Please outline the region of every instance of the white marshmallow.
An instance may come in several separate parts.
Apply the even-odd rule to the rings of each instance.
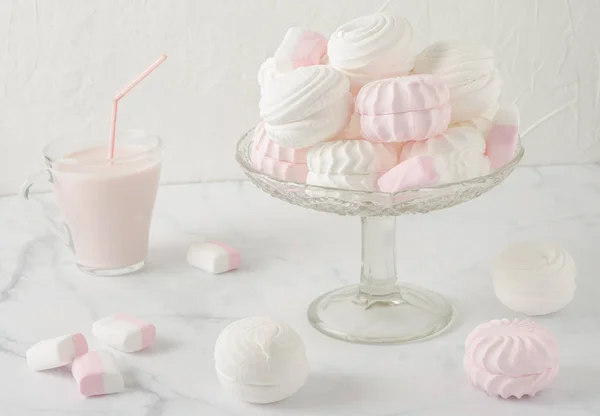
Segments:
[[[307,161],[309,171],[316,173],[321,173],[347,175],[382,173],[392,169],[398,162],[398,156],[396,148],[392,145],[387,144],[375,143],[365,140],[338,140],[319,144],[308,150]]]
[[[306,183],[312,185],[330,188],[339,189],[361,191],[379,191],[378,181],[382,174],[381,173],[361,174],[351,174],[347,175],[343,174],[336,174],[308,172]]]
[[[339,71],[331,67],[320,65],[314,66],[300,67],[278,78],[265,86],[259,104],[261,117],[265,123],[265,128],[270,139],[282,147],[295,148],[305,148],[326,140],[334,138],[347,126],[354,108],[353,100],[349,90],[349,79]]]
[[[438,42],[429,46],[418,55],[415,62],[414,72],[418,74],[434,74],[447,85],[450,91],[450,103],[452,112],[451,123],[456,123],[476,119],[490,109],[497,107],[502,88],[502,82],[498,72],[495,67],[494,55],[491,51],[480,47],[467,46],[445,42]]]
[[[577,271],[574,260],[566,250],[558,246],[540,242],[526,242],[513,244],[505,248],[494,260],[492,266],[492,276],[496,295],[503,304],[514,311],[533,316],[549,314],[562,309],[570,303],[575,295],[576,287],[575,279]]]
[[[375,80],[406,75],[412,70],[415,56],[412,47],[412,27],[407,20],[383,13],[376,13],[354,19],[342,25],[331,35],[328,45],[329,64],[342,71],[350,79],[352,92],[355,96],[363,85]]]
[[[124,390],[124,380],[112,354],[105,350],[99,350],[90,352],[75,359],[73,363],[71,371],[73,376],[77,383],[80,393],[85,396],[92,396],[116,393],[120,392]]]
[[[216,341],[215,350],[215,366],[218,377],[224,388],[243,400],[253,403],[270,403],[282,400],[296,393],[305,384],[309,370],[304,344],[297,333],[288,326],[268,318],[252,317],[236,321],[223,330]]]
[[[197,243],[190,246],[187,253],[187,261],[190,265],[215,274],[221,273],[236,269],[241,265],[241,255],[239,251],[232,247],[222,242],[212,241],[211,242]]]
[[[60,367],[71,363],[76,357],[87,353],[88,349],[87,341],[82,333],[75,333],[39,342],[28,349],[26,353],[27,364],[31,368],[38,371]]]
[[[156,334],[156,330],[154,325],[150,323],[125,314],[118,314],[103,318],[93,323],[92,330],[95,337],[105,344],[125,352],[135,352],[149,347],[154,341]]]

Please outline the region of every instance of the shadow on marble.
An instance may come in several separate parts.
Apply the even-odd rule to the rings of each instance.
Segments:
[[[51,369],[40,371],[35,371],[35,374],[40,376],[53,378],[67,380],[73,380],[71,372],[71,365],[69,365],[62,367]]]

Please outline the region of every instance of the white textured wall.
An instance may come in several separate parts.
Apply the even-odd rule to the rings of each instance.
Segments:
[[[0,193],[14,192],[27,173],[42,168],[41,149],[49,139],[62,135],[85,138],[108,133],[110,98],[116,90],[164,51],[171,59],[121,103],[119,128],[139,127],[164,137],[168,147],[163,182],[208,181],[242,178],[234,160],[234,145],[240,134],[257,120],[258,88],[254,77],[259,64],[272,52],[288,26],[303,25],[327,33],[346,20],[375,10],[384,1],[345,0],[0,0]],[[439,39],[461,39],[479,42],[495,50],[505,83],[505,100],[516,101],[521,110],[528,164],[589,162],[600,160],[599,74],[600,0],[397,0],[388,10],[404,15],[414,24],[417,48]]]

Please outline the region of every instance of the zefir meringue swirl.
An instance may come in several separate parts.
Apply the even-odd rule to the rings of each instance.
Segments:
[[[568,275],[572,275],[575,267],[572,257],[563,249],[557,246],[551,244],[540,242],[528,242],[515,244],[503,251],[499,257],[495,260],[494,264],[499,267],[521,274],[521,276],[514,276],[516,281],[522,276],[528,275],[531,279],[531,272],[544,277],[550,273],[554,274],[558,272],[567,272]]]
[[[520,377],[533,374],[540,374],[552,367],[557,366],[558,358],[558,348],[556,339],[549,331],[528,319],[520,320],[499,319],[480,325],[467,337],[465,344],[466,349],[465,353],[471,364],[493,374],[500,374],[512,377]]]
[[[555,312],[567,306],[573,299],[576,289],[576,265],[571,255],[562,247],[547,243],[531,241],[512,244],[504,249],[492,264],[492,276],[496,295],[503,304],[513,310],[530,315],[543,315]]]
[[[349,82],[346,76],[336,69],[321,65],[298,68],[266,85],[259,104],[261,117],[264,121],[266,130],[269,138],[281,146],[290,148],[307,147],[334,137],[344,129],[348,123],[353,109],[353,101],[349,89]]]
[[[532,396],[549,386],[555,379],[559,369],[557,340],[549,331],[530,320],[517,320],[502,319],[492,321],[479,325],[467,338],[465,343],[464,368],[472,384],[490,395],[506,398],[513,396],[519,398],[525,395]]]
[[[350,79],[353,93],[357,93],[362,86],[371,81],[384,78],[406,75],[412,70],[414,62],[414,54],[411,48],[412,36],[412,28],[409,22],[401,18],[382,13],[376,13],[355,19],[342,25],[331,35],[328,45],[329,63],[344,72]]]
[[[414,72],[418,74],[433,74],[439,77],[450,89],[450,102],[452,110],[452,123],[464,122],[475,119],[491,109],[498,106],[498,101],[502,87],[502,82],[498,72],[495,67],[495,60],[492,51],[480,47],[468,46],[446,42],[438,42],[429,46],[417,56],[414,67]]]
[[[216,341],[214,357],[217,375],[224,387],[232,391],[246,401],[257,403],[269,403],[284,399],[297,391],[304,383],[308,375],[309,368],[304,345],[299,336],[291,327],[268,318],[258,317],[240,319],[225,328]]]

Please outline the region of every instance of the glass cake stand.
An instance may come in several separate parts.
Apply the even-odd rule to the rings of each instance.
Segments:
[[[362,267],[359,284],[346,286],[321,295],[313,301],[308,310],[308,319],[317,330],[331,337],[351,342],[371,344],[409,342],[429,337],[442,331],[452,322],[453,308],[442,296],[432,291],[407,283],[398,283],[396,271],[396,216],[407,214],[424,213],[451,207],[476,198],[500,183],[510,175],[523,156],[524,150],[519,142],[514,159],[489,175],[462,182],[399,192],[394,194],[336,189],[282,181],[257,171],[252,165],[250,158],[250,148],[254,129],[250,129],[240,140],[237,146],[236,159],[252,183],[272,196],[292,204],[311,209],[341,215],[360,216],[362,224]]]

